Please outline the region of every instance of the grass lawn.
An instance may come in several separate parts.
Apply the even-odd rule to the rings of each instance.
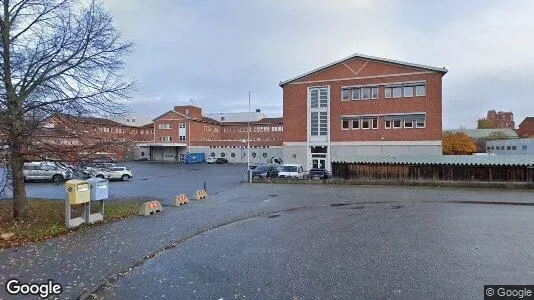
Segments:
[[[10,247],[44,240],[71,232],[78,229],[69,229],[65,227],[65,208],[64,201],[40,199],[28,199],[25,215],[21,220],[13,220],[12,215],[12,201],[0,201],[0,234],[9,233],[14,233],[14,236],[6,240],[0,238],[0,249],[5,249]],[[137,214],[141,204],[152,199],[146,199],[127,198],[110,200],[105,202],[105,209],[104,222],[119,220]],[[81,215],[81,208],[78,206],[73,206],[71,217],[76,217]],[[99,206],[93,201],[91,212],[101,211]],[[93,226],[90,224],[84,224],[78,228]]]

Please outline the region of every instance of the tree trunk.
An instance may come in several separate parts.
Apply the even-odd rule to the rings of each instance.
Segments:
[[[21,218],[24,214],[26,202],[27,202],[25,189],[24,180],[23,168],[24,160],[23,156],[21,152],[20,145],[16,145],[19,143],[13,143],[11,150],[10,148],[11,154],[10,164],[12,180],[13,198],[14,205],[13,210],[13,217],[17,219]]]

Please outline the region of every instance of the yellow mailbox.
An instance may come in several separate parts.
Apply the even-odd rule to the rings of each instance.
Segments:
[[[90,193],[89,184],[87,181],[77,180],[68,180],[65,184],[67,195],[68,200],[70,204],[81,204],[86,203],[90,201]]]

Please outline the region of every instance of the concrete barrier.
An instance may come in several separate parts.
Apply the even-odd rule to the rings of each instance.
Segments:
[[[207,196],[207,192],[204,190],[197,190],[195,194],[196,201],[197,200],[205,199]]]
[[[161,205],[159,201],[149,201],[151,202],[147,202],[143,203],[139,211],[138,215],[149,216],[150,214],[163,211],[162,205]]]
[[[172,204],[174,206],[179,206],[187,204],[189,201],[187,195],[184,194],[180,194],[179,196],[178,194]]]

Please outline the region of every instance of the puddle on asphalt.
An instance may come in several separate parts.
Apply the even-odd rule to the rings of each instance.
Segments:
[[[271,214],[273,215],[269,215],[268,218],[276,218],[281,216],[278,214]]]
[[[338,207],[345,206],[349,205],[349,203],[332,203],[334,204],[329,204],[329,206],[334,207]]]
[[[280,195],[276,194],[270,194],[267,196],[272,197],[276,197]]]
[[[357,206],[353,207],[349,207],[349,209],[363,209],[366,207],[362,206]]]
[[[397,206],[392,206],[391,209],[399,209],[405,207],[401,205],[395,205]]]

